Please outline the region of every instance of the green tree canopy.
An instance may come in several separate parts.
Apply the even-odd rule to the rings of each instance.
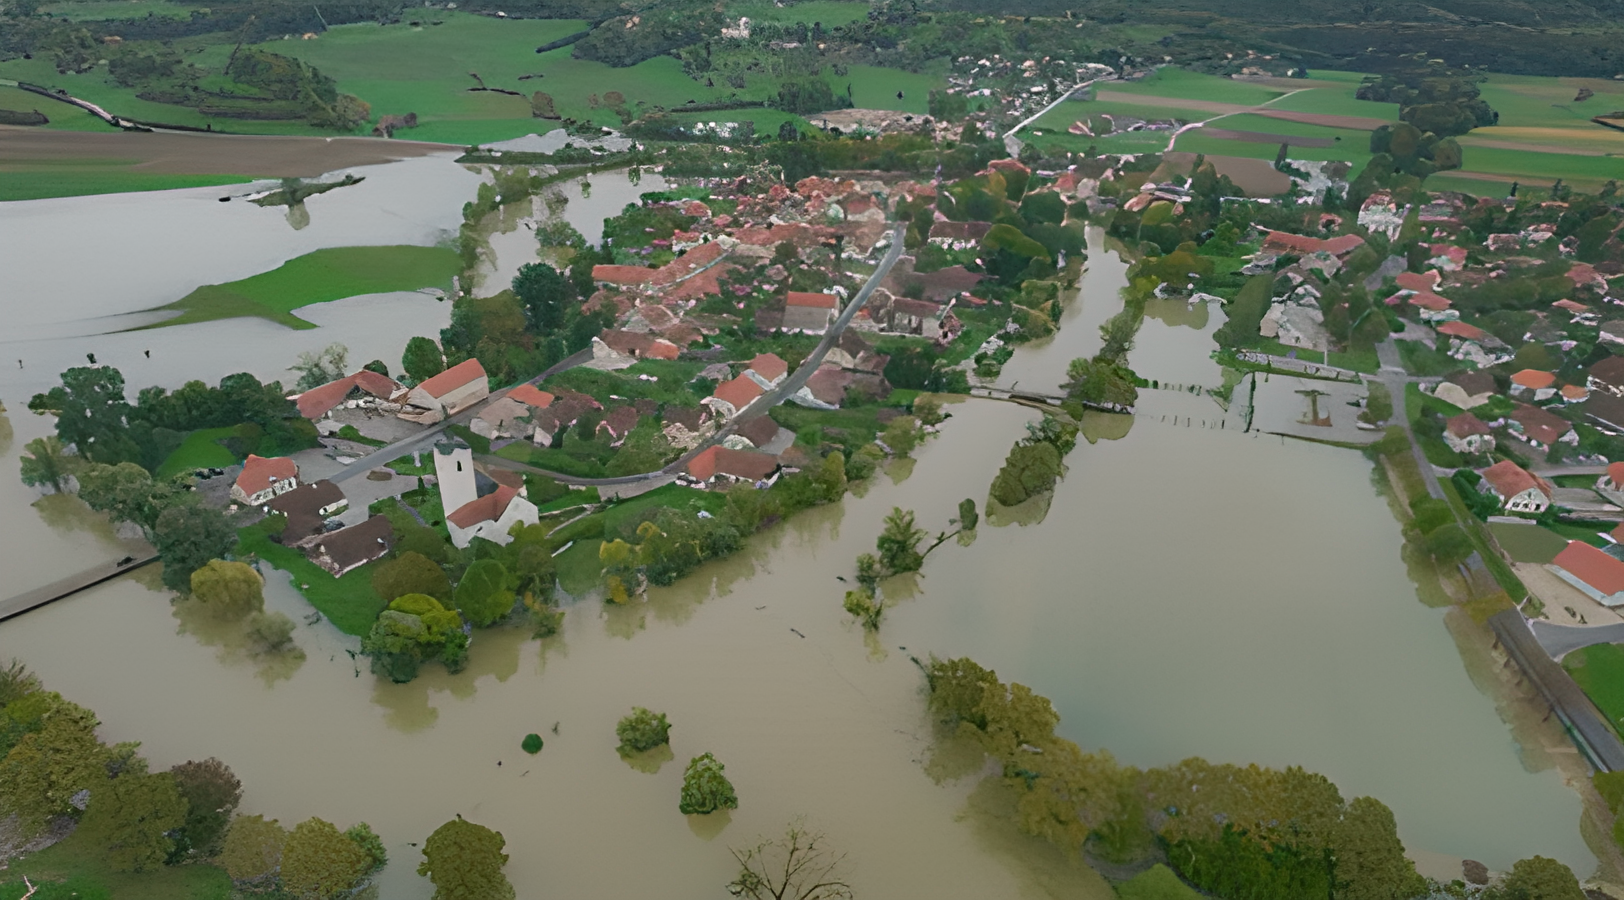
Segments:
[[[419,382],[438,374],[445,369],[445,358],[439,346],[431,337],[414,336],[408,340],[402,355],[402,370],[411,378]]]
[[[372,578],[373,589],[382,600],[389,602],[408,594],[426,594],[446,605],[452,601],[452,587],[443,567],[422,553],[409,549],[394,559],[383,562],[375,567]]]
[[[113,753],[96,738],[95,730],[99,722],[90,710],[58,698],[41,716],[38,730],[22,736],[0,763],[0,812],[17,816],[23,831],[31,834],[43,828],[52,818],[76,814],[77,810],[71,801],[82,790],[95,791],[107,781],[107,764],[113,760]]]
[[[418,868],[418,874],[429,877],[435,887],[434,900],[514,900],[515,891],[502,870],[509,858],[504,852],[505,840],[500,833],[458,817],[442,825],[427,839],[422,849],[424,859]]]
[[[1374,798],[1359,797],[1350,802],[1333,834],[1332,852],[1338,884],[1336,894],[1337,900],[1408,900],[1426,893],[1426,882],[1416,871],[1414,863],[1404,856],[1404,848],[1397,835],[1395,819],[1390,809]]]
[[[632,713],[622,718],[616,726],[616,734],[619,740],[619,751],[623,753],[634,753],[646,751],[669,743],[670,724],[664,713],[656,713],[644,707],[634,707]]]
[[[63,373],[61,385],[31,398],[28,409],[37,413],[50,413],[57,417],[57,435],[63,443],[74,446],[80,455],[91,461],[112,464],[136,458],[140,454],[128,431],[130,406],[125,396],[125,384],[121,371],[109,366],[74,367]]]
[[[190,574],[190,587],[192,595],[220,618],[238,619],[263,609],[263,579],[251,566],[240,562],[231,562],[213,559]]]
[[[1115,407],[1132,407],[1137,401],[1138,395],[1134,372],[1122,363],[1103,359],[1075,359],[1068,367],[1068,383],[1064,386],[1070,398],[1087,403],[1109,405]]]
[[[885,517],[883,529],[876,542],[881,564],[890,574],[918,571],[922,564],[923,557],[917,548],[926,535],[925,530],[915,527],[915,515],[913,511],[894,507],[892,512]]]
[[[516,595],[509,585],[509,576],[505,567],[495,559],[481,559],[470,565],[458,583],[455,594],[456,606],[475,627],[487,627],[502,619],[513,609]]]
[[[64,489],[65,480],[77,470],[79,459],[69,454],[60,439],[55,436],[46,436],[29,441],[24,447],[25,454],[20,458],[21,470],[21,479],[26,486],[49,486],[54,492],[61,493]]]
[[[184,822],[175,834],[175,858],[194,854],[201,858],[211,858],[219,852],[224,836],[242,794],[241,783],[227,766],[218,759],[210,758],[202,761],[189,761],[175,766],[169,771],[187,807]]]
[[[732,784],[724,775],[725,766],[710,753],[706,753],[692,759],[685,770],[679,809],[685,815],[712,813],[722,809],[737,809],[738,800]]]
[[[141,872],[160,866],[175,846],[167,833],[181,827],[186,821],[187,803],[178,790],[174,776],[168,773],[145,774],[126,773],[92,790],[89,803],[79,829],[81,837],[88,845],[100,848],[109,867],[117,872]]]
[[[1585,894],[1572,871],[1564,864],[1556,860],[1540,856],[1517,861],[1497,890],[1491,890],[1495,900],[1584,900]]]
[[[275,873],[281,863],[284,846],[288,836],[287,831],[274,819],[266,819],[259,815],[239,816],[233,819],[227,831],[218,861],[232,879],[241,882],[257,881]]]
[[[326,900],[352,890],[373,867],[373,856],[327,821],[314,817],[297,825],[289,835],[283,849],[280,872],[284,887],[294,896]]]
[[[527,329],[534,334],[547,335],[562,329],[576,297],[572,283],[547,263],[531,263],[521,266],[512,283],[512,291],[523,309]]]
[[[154,529],[154,541],[163,564],[163,579],[166,586],[181,592],[190,590],[192,573],[227,554],[237,544],[238,534],[220,510],[194,502],[169,506],[158,516]]]

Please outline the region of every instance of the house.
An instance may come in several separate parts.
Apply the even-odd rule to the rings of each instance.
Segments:
[[[1583,386],[1575,385],[1563,385],[1560,389],[1559,394],[1564,403],[1570,404],[1582,402],[1589,398],[1589,390]]]
[[[1579,439],[1576,431],[1568,421],[1545,410],[1525,404],[1519,404],[1510,417],[1509,426],[1513,434],[1539,448],[1546,449],[1559,442],[1576,445]]]
[[[265,458],[250,453],[230,492],[231,499],[249,506],[263,506],[274,497],[292,490],[298,486],[298,465],[288,457]]]
[[[479,537],[503,546],[513,540],[509,532],[515,524],[534,525],[539,519],[537,507],[511,486],[499,486],[495,491],[467,503],[447,514],[445,522],[453,544],[458,548],[466,548],[474,538]]]
[[[846,329],[824,358],[824,362],[845,369],[875,373],[881,373],[889,360],[889,356],[877,353],[872,346],[853,329]]]
[[[735,439],[744,445],[733,449],[760,449],[765,447],[777,437],[781,429],[778,423],[769,416],[761,414],[736,428],[734,433],[724,442],[724,446],[730,446]]]
[[[292,397],[301,415],[308,420],[315,422],[325,417],[334,409],[345,403],[357,391],[387,403],[399,403],[404,399],[407,389],[399,383],[373,371],[363,369],[353,374],[306,391]]]
[[[712,396],[701,402],[711,408],[717,417],[724,419],[731,419],[765,393],[763,386],[755,379],[750,378],[749,372],[717,386]]]
[[[1483,372],[1472,372],[1462,371],[1447,376],[1437,386],[1433,392],[1434,396],[1461,409],[1472,409],[1485,403],[1497,393],[1496,383],[1490,374]]]
[[[340,488],[330,480],[322,479],[293,489],[271,499],[267,504],[272,512],[284,515],[287,521],[281,536],[284,544],[297,546],[310,537],[320,533],[327,519],[347,508],[348,501]]]
[[[407,407],[398,414],[400,418],[423,424],[434,424],[460,412],[488,397],[489,387],[487,374],[477,359],[469,359],[426,380],[410,390],[404,401]]]
[[[1460,453],[1470,454],[1487,453],[1495,447],[1495,439],[1490,428],[1473,414],[1466,412],[1450,418],[1445,422],[1444,440],[1449,447]]]
[[[1513,512],[1542,513],[1549,507],[1554,495],[1554,489],[1549,482],[1523,469],[1506,459],[1480,472],[1483,479],[1479,489],[1494,496],[1501,502],[1503,510]]]
[[[618,447],[638,424],[640,417],[638,409],[633,406],[619,406],[609,411],[598,424],[596,434],[600,435],[607,433],[610,446]]]
[[[680,356],[680,348],[671,342],[651,334],[621,330],[609,330],[594,338],[591,344],[594,360],[626,361],[646,358],[674,360]]]
[[[1575,539],[1546,566],[1549,570],[1593,599],[1609,607],[1624,605],[1624,563],[1590,544]]]
[[[1523,369],[1512,375],[1510,392],[1514,396],[1526,397],[1531,395],[1535,403],[1546,400],[1557,394],[1556,377],[1553,373],[1534,369]]]
[[[973,222],[937,221],[932,223],[928,238],[930,243],[952,250],[966,249],[970,247],[979,245],[991,228],[991,222]]]
[[[551,405],[555,398],[554,394],[544,391],[529,383],[524,383],[513,389],[506,395],[508,399],[517,401],[538,410],[546,409]]]
[[[1624,397],[1624,356],[1609,356],[1591,367],[1587,374],[1586,385],[1591,391],[1601,391],[1616,397]]]
[[[760,354],[753,358],[745,372],[745,376],[750,376],[765,389],[776,387],[787,375],[789,368],[787,363],[775,354],[769,352]]]
[[[601,286],[625,288],[636,287],[652,283],[656,271],[642,266],[616,265],[595,265],[592,270],[593,281]]]
[[[819,334],[824,333],[832,322],[837,318],[839,310],[839,298],[833,294],[789,291],[786,297],[781,329],[787,331],[796,331]]]
[[[508,396],[492,402],[484,407],[468,425],[473,433],[489,439],[511,436],[524,428],[518,422],[529,419],[533,408]]]
[[[1624,433],[1624,399],[1602,391],[1598,391],[1590,396],[1585,406],[1585,416],[1610,434]]]
[[[1596,483],[1596,490],[1617,493],[1624,492],[1624,462],[1614,462],[1609,464],[1604,475]]]
[[[701,484],[727,484],[737,482],[756,484],[774,481],[779,464],[776,456],[751,450],[734,449],[712,446],[696,455],[688,464],[688,474]]]
[[[1435,326],[1436,333],[1449,337],[1449,355],[1453,358],[1468,362],[1480,368],[1488,368],[1510,360],[1513,355],[1507,345],[1498,338],[1478,327],[1457,320],[1443,322]]]
[[[667,404],[662,413],[662,431],[675,448],[686,451],[698,446],[702,441],[715,431],[715,424],[708,407],[681,407]]]
[[[1605,343],[1624,345],[1624,320],[1615,319],[1601,323],[1599,338],[1600,342]]]
[[[1363,238],[1350,234],[1327,239],[1323,239],[1275,231],[1269,231],[1262,244],[1262,252],[1277,255],[1289,254],[1303,256],[1322,252],[1337,258],[1345,256],[1364,244]]]
[[[337,578],[360,566],[385,556],[392,547],[394,536],[393,526],[385,515],[378,514],[359,524],[321,535],[306,545],[306,556],[315,564]]]

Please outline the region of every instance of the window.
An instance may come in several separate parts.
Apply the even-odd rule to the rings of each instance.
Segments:
[[[463,470],[461,461],[460,460],[456,462],[456,471],[460,472]]]

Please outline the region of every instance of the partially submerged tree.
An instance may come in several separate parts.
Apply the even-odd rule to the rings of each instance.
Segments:
[[[373,856],[329,822],[313,817],[295,827],[289,836],[283,850],[280,874],[285,890],[297,897],[327,900],[352,890],[373,867]]]
[[[227,765],[214,757],[201,761],[190,761],[174,766],[170,771],[181,797],[186,801],[187,809],[184,821],[174,834],[175,848],[171,858],[177,860],[193,855],[202,858],[211,858],[219,852],[226,832],[242,794],[241,783]]]
[[[263,610],[263,579],[252,567],[244,563],[212,559],[189,575],[189,583],[192,595],[214,615],[223,619],[240,619]]]
[[[739,875],[727,887],[733,895],[758,900],[850,900],[854,895],[849,885],[843,881],[839,871],[845,855],[829,850],[821,833],[807,829],[803,822],[797,820],[789,825],[783,837],[763,840],[752,848],[729,848],[740,867]]]
[[[274,875],[280,865],[288,833],[275,819],[267,819],[259,815],[234,817],[226,833],[218,862],[234,881],[245,883],[256,882]]]
[[[670,723],[664,713],[656,713],[644,707],[634,707],[632,712],[620,720],[616,727],[616,734],[620,742],[618,749],[622,754],[643,752],[669,743]]]
[[[923,561],[923,557],[918,548],[927,533],[915,526],[913,511],[896,507],[885,519],[885,527],[876,542],[881,564],[891,574],[918,571]]]
[[[65,489],[66,480],[77,470],[78,458],[68,453],[61,440],[57,436],[48,435],[28,442],[24,447],[25,454],[20,458],[21,470],[21,479],[25,485],[36,487],[50,487],[53,492],[62,493]]]
[[[348,361],[348,349],[343,344],[335,342],[319,351],[301,353],[296,363],[288,368],[300,374],[295,387],[302,392],[344,377],[347,373]]]
[[[506,842],[501,833],[465,820],[460,816],[440,826],[427,840],[422,849],[424,860],[418,867],[418,874],[429,877],[436,887],[433,900],[513,900],[516,891],[501,870],[509,858],[503,851]]]
[[[706,753],[692,759],[685,770],[679,808],[684,815],[709,814],[724,809],[737,809],[738,799],[731,783],[724,775],[725,766],[710,753]]]
[[[174,590],[184,592],[190,589],[192,574],[213,560],[223,557],[236,545],[238,538],[236,531],[220,510],[194,503],[183,503],[166,508],[158,517],[153,530],[154,541],[163,564],[164,584]]]

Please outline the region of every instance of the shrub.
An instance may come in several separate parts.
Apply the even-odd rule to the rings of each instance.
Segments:
[[[691,760],[685,772],[679,808],[684,815],[709,814],[721,809],[737,809],[738,801],[734,788],[724,774],[725,766],[708,752]]]
[[[643,752],[668,743],[670,726],[665,713],[655,713],[643,707],[634,707],[632,713],[622,718],[616,727],[616,734],[620,742],[619,751],[623,753]]]
[[[521,744],[521,748],[527,753],[533,755],[537,753],[543,748],[544,744],[543,740],[537,733],[530,733],[525,736]]]

